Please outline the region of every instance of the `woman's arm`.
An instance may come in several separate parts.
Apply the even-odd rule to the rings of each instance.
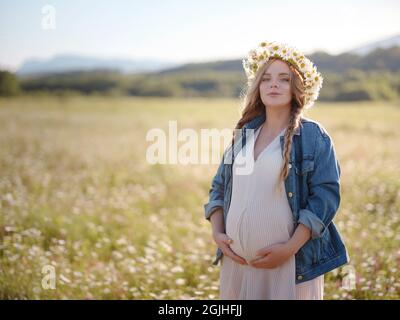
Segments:
[[[224,163],[225,157],[225,153],[215,175],[212,180],[211,188],[209,190],[209,202],[204,205],[205,214],[205,218],[210,221],[210,216],[214,213],[216,209],[222,209],[224,204],[224,195],[225,173],[224,175],[225,168]]]
[[[215,210],[210,214],[210,219],[212,226],[212,231],[213,235],[217,234],[218,233],[224,233],[223,209],[221,208],[219,208]]]
[[[303,224],[311,230],[311,239],[320,238],[333,219],[337,212],[340,204],[340,167],[336,157],[336,154],[332,140],[328,134],[324,133],[319,135],[317,141],[316,153],[314,161],[315,165],[313,170],[308,178],[309,194],[305,208],[300,209],[298,215],[298,224]]]
[[[290,253],[290,255],[292,255],[296,254],[301,247],[311,238],[311,230],[304,225],[303,224],[299,224],[295,230],[295,231],[291,238],[287,241],[285,245],[287,249]]]

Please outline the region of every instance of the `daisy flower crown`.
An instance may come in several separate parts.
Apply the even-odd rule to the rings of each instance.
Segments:
[[[323,79],[322,75],[317,70],[317,69],[309,59],[305,57],[303,53],[297,49],[288,45],[275,42],[268,42],[264,41],[259,44],[257,48],[250,50],[246,58],[244,58],[242,62],[249,84],[254,80],[257,70],[266,62],[270,59],[276,57],[282,59],[295,67],[303,77],[305,92],[305,101],[304,108],[308,109],[313,106],[314,102],[318,97],[321,86],[322,88]]]

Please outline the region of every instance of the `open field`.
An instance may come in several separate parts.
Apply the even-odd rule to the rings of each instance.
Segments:
[[[212,266],[216,246],[211,237],[211,225],[204,219],[203,204],[207,201],[209,187],[217,164],[179,165],[151,165],[146,162],[146,134],[149,129],[158,127],[168,130],[168,120],[177,120],[178,129],[185,128],[232,128],[239,117],[239,101],[227,99],[183,99],[75,97],[64,98],[40,97],[31,98],[0,99],[0,299],[218,299],[218,266]],[[341,286],[344,273],[340,268],[325,275],[325,299],[400,299],[400,103],[344,103],[340,104],[318,104],[305,115],[321,122],[333,138],[342,171],[342,202],[335,221],[345,240],[351,259],[350,267],[356,272],[356,288],[348,291]],[[45,289],[42,285],[44,266],[54,266],[56,289]]]

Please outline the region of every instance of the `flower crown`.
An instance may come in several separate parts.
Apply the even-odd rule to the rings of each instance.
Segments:
[[[249,51],[248,56],[243,61],[243,65],[249,84],[254,80],[257,70],[266,62],[271,58],[277,57],[291,64],[299,71],[303,78],[305,89],[305,103],[304,108],[309,109],[314,103],[314,102],[318,97],[321,86],[322,88],[323,79],[322,75],[317,70],[317,69],[309,59],[304,56],[304,54],[294,47],[289,47],[288,45],[275,42],[264,42],[266,41],[260,43],[258,47]]]

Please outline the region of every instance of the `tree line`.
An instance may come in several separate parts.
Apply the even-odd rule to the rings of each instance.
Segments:
[[[7,71],[0,71],[0,96],[11,96],[28,94],[33,95],[114,95],[172,97],[238,97],[245,88],[246,81],[240,60],[231,60],[206,63],[188,64],[177,68],[151,73],[125,74],[115,70],[73,71],[64,73],[44,74],[27,77],[21,77]],[[394,100],[400,99],[400,47],[395,47],[388,49],[378,49],[365,56],[360,56],[346,53],[341,55],[332,56],[322,52],[317,52],[309,57],[316,65],[324,77],[324,82],[318,98],[322,101]]]

